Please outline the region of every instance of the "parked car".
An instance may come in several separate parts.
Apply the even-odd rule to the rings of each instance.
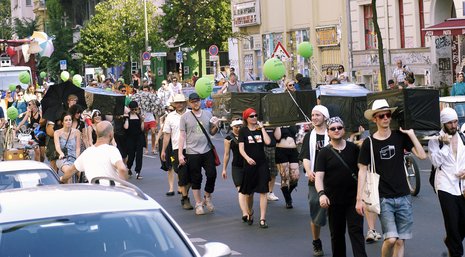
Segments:
[[[245,81],[247,82],[242,82],[241,86],[242,92],[273,92],[280,89],[279,85],[275,82],[271,81]]]
[[[39,256],[56,257],[60,256],[75,257],[90,257],[113,256],[125,257],[186,256],[201,256],[180,227],[168,213],[154,200],[142,192],[139,188],[125,181],[99,177],[92,180],[90,184],[75,184],[57,185],[5,191],[0,192],[0,256]],[[228,246],[220,243],[209,243],[205,245],[206,256],[230,256],[231,252]]]
[[[40,186],[45,185],[52,185],[59,184],[59,179],[55,171],[45,164],[40,162],[29,160],[21,160],[19,161],[5,161],[1,162],[0,169],[0,190],[12,189],[17,188],[24,188]]]

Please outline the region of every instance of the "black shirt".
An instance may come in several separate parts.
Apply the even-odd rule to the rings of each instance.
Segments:
[[[310,132],[308,132],[304,137],[301,151],[299,155],[299,159],[303,161],[303,159],[307,159],[313,162],[315,162],[314,168],[315,170],[316,165],[316,161],[318,157],[320,150],[324,147],[324,143],[325,135],[316,134],[315,160],[314,158],[314,160],[311,159],[309,147]],[[314,182],[309,181],[308,179],[308,184],[310,185],[314,185]],[[304,172],[306,172],[305,170],[304,168]]]
[[[236,139],[233,133],[231,133],[224,138],[229,141],[230,141],[230,149],[232,150],[233,154],[232,163],[231,161],[232,166],[242,168],[243,166],[244,159],[243,158],[239,151],[239,142],[237,138]]]
[[[297,126],[284,126],[286,127],[281,127],[281,137],[279,141],[280,141],[289,137],[293,138],[295,141],[295,137],[298,131],[298,130]]]
[[[374,155],[376,172],[380,174],[379,191],[379,197],[390,198],[405,196],[410,194],[410,191],[407,182],[404,166],[404,150],[411,151],[413,147],[413,143],[407,135],[399,131],[392,131],[390,137],[384,140],[378,140],[372,137]],[[364,165],[370,164],[370,139],[365,139],[361,148],[358,162]]]
[[[329,199],[332,204],[355,204],[355,202],[357,191],[357,181],[353,178],[352,173],[357,174],[358,172],[357,161],[359,154],[359,149],[355,144],[346,141],[346,146],[340,153],[335,149],[335,153],[329,149],[329,145],[321,149],[318,156],[315,168],[315,172],[324,172],[324,190]],[[339,154],[349,167],[350,171],[347,168],[335,154]]]
[[[248,127],[244,127],[240,129],[239,134],[239,141],[240,143],[244,143],[244,149],[248,156],[253,159],[256,163],[267,160],[264,151],[264,143],[263,136],[261,130],[250,131]]]

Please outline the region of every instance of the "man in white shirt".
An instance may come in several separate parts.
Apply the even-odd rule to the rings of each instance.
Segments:
[[[61,178],[61,183],[66,181],[79,171],[84,172],[89,182],[95,177],[99,177],[101,176],[120,179],[127,180],[128,176],[128,170],[122,159],[121,155],[116,147],[111,144],[113,137],[113,127],[109,121],[102,121],[97,124],[96,130],[97,134],[97,140],[95,145],[88,148],[76,159],[69,172],[65,173]]]
[[[190,179],[186,165],[180,165],[178,157],[179,146],[180,124],[181,117],[186,111],[187,104],[187,100],[183,94],[176,94],[171,104],[174,106],[175,110],[167,115],[163,127],[163,134],[164,132],[162,151],[160,156],[162,161],[171,161],[174,169],[178,176],[178,188],[182,195],[181,204],[183,209],[188,210],[192,210],[193,206],[191,205],[190,200],[188,196],[188,192],[190,187]],[[167,148],[170,140],[171,140],[173,152],[173,155],[165,153]],[[166,160],[166,156],[172,156],[172,160]],[[182,148],[182,150],[185,154],[185,147]],[[183,143],[184,146],[187,144]]]
[[[182,94],[182,87],[181,83],[179,83],[177,78],[176,77],[172,77],[172,81],[169,85],[171,92],[172,90],[172,95],[181,94]]]
[[[247,74],[245,76],[245,81],[254,81],[256,77],[256,76],[253,72],[253,68],[249,68],[249,70]]]
[[[431,139],[428,144],[428,152],[432,163],[436,169],[436,173],[434,179],[434,186],[438,196],[444,220],[446,234],[445,243],[448,249],[449,256],[463,256],[464,252],[462,243],[465,235],[465,184],[465,146],[462,133],[458,131],[458,116],[455,110],[451,108],[445,108],[441,111],[440,118],[443,127],[439,134],[438,139]]]

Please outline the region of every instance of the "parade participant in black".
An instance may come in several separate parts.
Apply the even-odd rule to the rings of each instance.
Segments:
[[[128,116],[125,120],[124,127],[126,129],[128,153],[128,159],[127,164],[129,171],[129,175],[133,175],[131,169],[135,158],[136,164],[135,169],[136,175],[136,179],[141,179],[143,178],[140,174],[142,167],[143,151],[144,141],[145,143],[144,134],[144,118],[140,111],[140,109],[137,102],[131,101],[129,104],[130,112]]]
[[[39,101],[35,100],[29,100],[26,113],[22,120],[15,129],[17,131],[25,124],[27,124],[27,127],[31,130],[31,134],[35,142],[37,142],[38,146],[34,148],[34,157],[35,161],[44,162],[45,158],[45,151],[46,139],[44,121],[41,114],[40,109],[39,110],[40,105]]]
[[[355,208],[357,189],[357,175],[358,171],[357,164],[359,149],[354,143],[344,140],[345,129],[343,121],[338,117],[333,117],[327,120],[328,137],[330,137],[330,141],[328,145],[321,149],[318,155],[315,169],[316,173],[315,186],[319,196],[320,207],[328,209],[329,226],[331,234],[331,243],[333,256],[346,256],[345,232],[347,227],[352,246],[353,256],[358,257],[366,257],[363,230],[363,217],[357,214]]]
[[[268,224],[266,222],[267,200],[266,194],[268,193],[269,189],[268,185],[270,178],[270,174],[267,166],[267,162],[263,146],[270,144],[271,140],[264,128],[262,123],[257,121],[258,117],[257,113],[253,108],[248,108],[243,113],[243,118],[246,126],[239,131],[239,150],[245,161],[244,164],[244,175],[240,189],[241,194],[247,195],[248,218],[247,220],[249,225],[253,224],[253,193],[260,193],[260,228],[268,228]]]
[[[238,191],[238,198],[239,206],[242,212],[242,220],[246,223],[248,214],[247,207],[245,195],[239,192],[243,177],[244,173],[243,170],[243,166],[244,160],[239,151],[239,140],[238,142],[239,131],[243,123],[241,119],[236,119],[231,122],[231,126],[232,130],[230,134],[225,137],[224,142],[224,151],[223,166],[222,175],[223,179],[227,179],[227,168],[230,158],[230,153],[232,150],[233,158],[231,164],[231,171],[233,182],[236,187]]]

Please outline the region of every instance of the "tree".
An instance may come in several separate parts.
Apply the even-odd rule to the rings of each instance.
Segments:
[[[13,33],[11,21],[11,7],[10,0],[0,0],[0,39],[11,39]]]
[[[231,25],[231,8],[229,0],[201,0],[197,1],[189,0],[172,0],[163,5],[162,9],[165,15],[161,18],[161,32],[164,40],[175,39],[175,45],[182,45],[185,47],[191,47],[198,52],[200,72],[201,77],[202,69],[201,50],[205,49],[214,44],[222,45],[227,39],[233,35]]]
[[[95,15],[87,22],[81,32],[81,39],[78,45],[78,51],[83,54],[83,58],[86,63],[105,68],[121,64],[125,62],[130,63],[131,57],[139,59],[140,54],[145,48],[144,8],[142,0],[110,0],[99,3],[96,7]],[[148,32],[149,36],[149,45],[154,46],[159,46],[160,44],[158,37],[158,18],[155,13],[156,8],[151,1],[147,1]]]
[[[387,88],[386,81],[386,75],[384,57],[384,50],[381,32],[379,26],[377,18],[379,17],[377,15],[376,0],[372,0],[373,20],[375,33],[376,33],[378,45],[379,65],[381,76],[381,82],[382,88],[383,90]]]
[[[46,68],[49,75],[56,80],[58,79],[58,74],[60,73],[59,66],[60,60],[67,60],[68,71],[72,71],[74,72],[79,71],[81,64],[79,60],[73,60],[69,52],[74,46],[72,39],[72,31],[70,27],[71,22],[65,20],[64,12],[60,0],[46,0],[47,16],[47,32],[49,36],[54,38],[53,42],[55,50],[50,58],[42,57],[39,64],[39,70]]]
[[[24,18],[23,19],[15,18],[14,21],[14,29],[15,33],[20,39],[28,37],[32,35],[34,31],[38,30],[38,21],[36,17],[36,19]]]

